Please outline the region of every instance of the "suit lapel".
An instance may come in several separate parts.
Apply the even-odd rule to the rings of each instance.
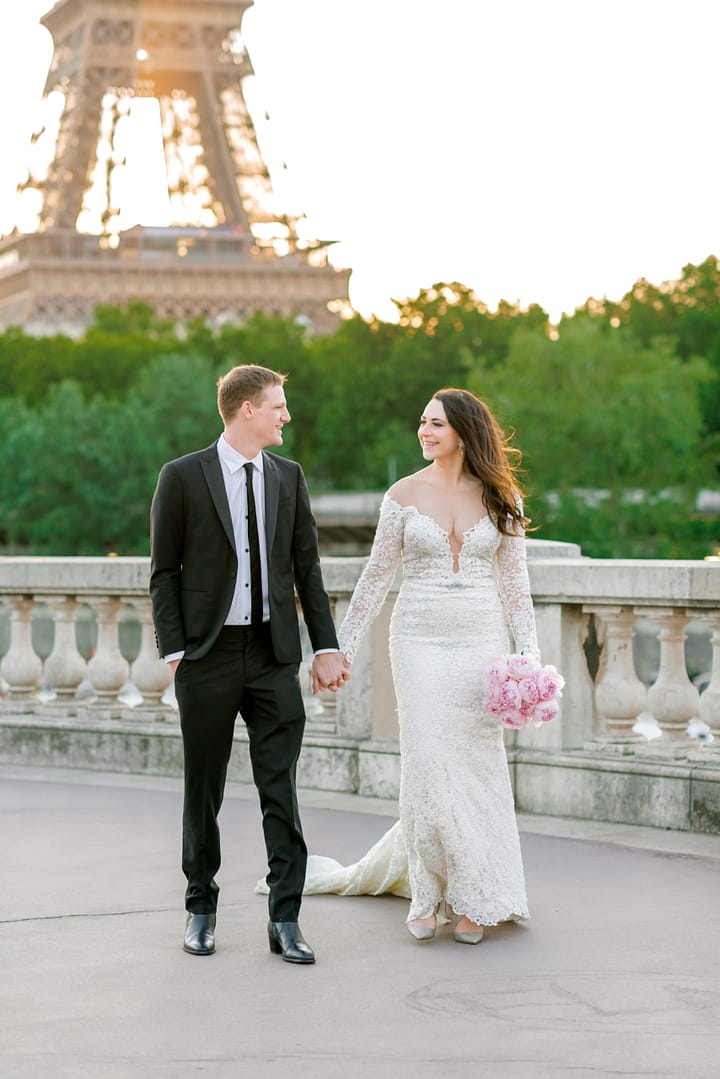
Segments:
[[[268,556],[268,564],[274,538],[277,520],[279,496],[279,477],[277,467],[270,456],[263,451],[265,500],[265,524],[266,544]]]
[[[222,472],[222,468],[217,451],[217,442],[208,449],[201,462],[207,484],[218,515],[232,547],[235,551],[235,542],[233,526]]]

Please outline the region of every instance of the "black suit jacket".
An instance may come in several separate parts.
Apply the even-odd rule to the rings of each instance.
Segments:
[[[150,592],[159,653],[164,656],[184,649],[186,659],[197,659],[208,653],[223,626],[232,601],[238,569],[232,523],[216,444],[170,462],[161,469],[151,508],[151,561]],[[329,602],[321,577],[316,529],[304,476],[299,464],[264,451],[265,522],[272,643],[276,660],[281,663],[299,663],[302,657],[295,594],[296,588],[313,649],[338,648]]]

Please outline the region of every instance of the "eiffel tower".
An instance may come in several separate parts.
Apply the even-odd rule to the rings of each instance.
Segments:
[[[15,228],[0,241],[0,329],[15,323],[36,334],[60,332],[81,334],[99,303],[121,304],[139,298],[150,304],[159,317],[239,322],[254,311],[299,317],[319,333],[331,331],[347,301],[349,271],[336,270],[328,263],[328,242],[309,240],[302,235],[303,218],[280,212],[243,92],[243,79],[254,72],[238,31],[244,14],[254,0],[61,0],[40,20],[53,36],[54,51],[43,98],[41,121],[31,140],[28,171],[16,194]],[[167,225],[122,229],[122,210],[126,197],[128,128],[143,98],[154,99],[167,183]]]

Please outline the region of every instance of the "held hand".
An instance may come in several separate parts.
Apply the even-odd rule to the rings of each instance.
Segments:
[[[335,653],[325,653],[314,657],[312,668],[312,693],[316,694],[327,689],[336,692],[350,677],[350,664],[345,656],[341,652]]]

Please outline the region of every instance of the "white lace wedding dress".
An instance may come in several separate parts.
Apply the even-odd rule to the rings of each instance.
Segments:
[[[340,648],[351,660],[368,626],[380,610],[402,558],[403,580],[390,625],[390,651],[398,707],[401,759],[400,819],[358,863],[345,867],[331,859],[310,856],[305,893],[375,894],[390,892],[412,898],[407,920],[430,916],[442,900],[457,914],[485,926],[529,916],[514,806],[500,722],[481,707],[490,658],[509,652],[506,624],[511,630],[516,650],[538,655],[534,615],[530,595],[523,534],[502,537],[491,517],[482,518],[465,533],[457,558],[453,555],[448,534],[433,519],[412,506],[403,507],[386,495],[383,501],[374,544],[339,633]]]

